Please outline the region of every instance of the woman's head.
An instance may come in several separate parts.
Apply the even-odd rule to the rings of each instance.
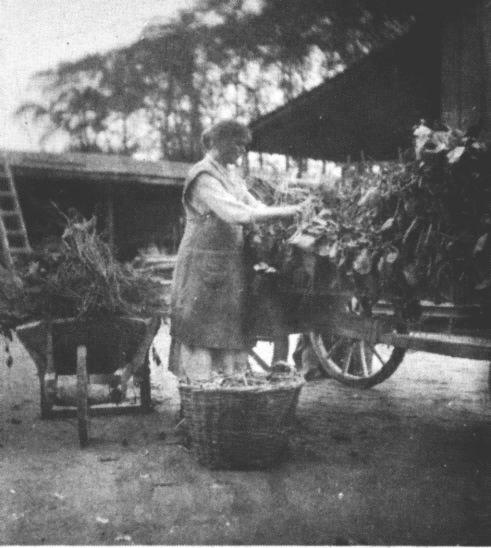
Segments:
[[[219,161],[224,164],[233,163],[244,153],[246,146],[251,142],[251,134],[249,129],[245,125],[233,120],[222,120],[203,132],[202,137],[202,145],[206,151],[214,151]]]

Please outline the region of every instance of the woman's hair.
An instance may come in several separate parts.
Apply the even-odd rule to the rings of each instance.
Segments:
[[[242,140],[247,143],[251,141],[251,134],[249,128],[243,124],[234,120],[223,120],[218,122],[203,132],[201,138],[202,145],[205,150],[209,150],[218,143],[234,140]]]

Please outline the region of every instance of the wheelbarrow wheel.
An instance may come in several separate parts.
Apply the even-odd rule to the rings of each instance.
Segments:
[[[87,350],[85,346],[79,346],[77,349],[77,407],[78,429],[79,441],[82,448],[88,445],[89,412],[88,397],[88,383],[87,358]]]

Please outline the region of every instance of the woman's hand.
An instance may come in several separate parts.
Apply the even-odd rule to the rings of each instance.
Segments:
[[[301,212],[303,208],[303,204],[296,204],[298,205],[276,206],[266,206],[259,209],[254,212],[253,218],[253,222],[261,222],[268,221],[276,219],[288,218],[293,217]]]
[[[302,205],[300,204],[296,204],[298,205],[290,205],[281,207],[282,210],[281,215],[283,217],[291,217],[296,215],[300,213],[302,209]]]

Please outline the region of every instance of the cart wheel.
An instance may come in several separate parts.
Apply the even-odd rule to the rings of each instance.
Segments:
[[[80,447],[85,447],[88,443],[88,428],[89,424],[88,409],[88,383],[87,360],[87,350],[85,346],[77,346],[77,406],[78,428]]]
[[[148,356],[148,351],[145,358],[145,363],[139,372],[140,380],[140,395],[141,409],[144,413],[148,413],[152,410],[151,397],[151,391],[150,372]]]
[[[340,336],[327,336],[317,332],[310,332],[309,336],[314,350],[324,371],[331,377],[350,387],[364,389],[372,387],[384,381],[394,373],[402,361],[406,351],[405,349],[379,344],[374,345],[364,340],[351,339]]]

